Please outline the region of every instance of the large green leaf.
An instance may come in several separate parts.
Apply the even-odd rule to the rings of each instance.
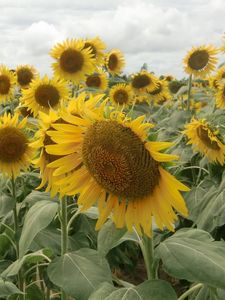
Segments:
[[[58,209],[58,203],[51,201],[47,201],[43,200],[43,201],[38,202],[33,205],[28,212],[25,218],[24,225],[22,230],[21,237],[19,243],[19,248],[20,258],[21,256],[22,258],[29,248],[30,245],[34,238],[38,233],[39,232],[46,227],[47,227],[54,217]]]
[[[12,282],[8,281],[3,281],[1,278],[0,281],[0,297],[3,297],[15,294],[23,294]]]
[[[225,298],[225,290],[221,289],[212,288],[205,285],[203,287],[199,289],[194,292],[189,296],[188,300],[224,300]]]
[[[62,288],[69,295],[73,297],[77,300],[87,300],[91,293],[103,282],[112,283],[111,272],[107,262],[105,259],[100,257],[96,250],[88,249],[88,248],[84,248],[77,251],[68,253],[63,256],[64,257],[57,258],[49,264],[48,269],[48,274],[51,281],[56,285]]]
[[[225,280],[224,282],[225,274],[225,242],[221,241],[219,242],[213,241],[212,237],[206,232],[196,229],[181,229],[171,237],[162,242],[157,248],[157,255],[162,259],[164,267],[169,274],[180,279],[185,279],[191,282],[200,282],[218,288],[225,288]]]
[[[146,281],[143,283],[135,287],[123,288],[118,289],[110,294],[109,296],[104,299],[105,300],[122,300],[120,299],[127,300],[164,300],[162,299],[171,300],[175,300],[177,299],[175,291],[173,289],[169,283],[162,280],[154,280],[150,281]],[[93,298],[93,300],[98,300],[97,298]]]
[[[8,196],[3,194],[0,194],[0,218],[5,217],[13,208],[15,204],[11,197]]]
[[[88,299],[89,300],[105,300],[107,296],[109,296],[112,292],[116,290],[116,288],[112,285],[107,282],[103,282],[105,283],[102,283],[96,291],[94,291]]]
[[[189,209],[189,213],[190,213],[188,218],[197,224],[198,228],[211,232],[218,226],[221,226],[225,224],[225,173],[222,180],[219,186],[215,185],[215,183],[211,180],[206,179],[201,185],[197,187],[192,189],[192,190],[186,197],[187,204]]]
[[[126,229],[117,229],[114,224],[110,219],[107,223],[105,223],[99,232],[98,237],[98,251],[101,256],[106,256],[110,249],[111,249],[118,245],[118,241],[123,237],[126,232]]]

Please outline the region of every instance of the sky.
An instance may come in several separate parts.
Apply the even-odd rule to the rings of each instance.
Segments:
[[[171,74],[181,79],[184,75],[182,61],[186,53],[194,46],[211,44],[222,46],[222,36],[225,29],[224,17],[225,13],[225,0],[219,0],[98,0],[0,0],[0,9],[1,13],[0,20],[0,63],[6,64],[10,68],[14,68],[18,65],[25,64],[30,64],[36,67],[42,75],[47,74],[51,76],[52,72],[51,67],[53,60],[48,54],[50,50],[56,43],[61,42],[67,38],[90,38],[98,36],[107,44],[107,50],[114,48],[120,49],[124,53],[126,61],[125,73],[133,73],[139,71],[143,64],[147,63],[149,71],[153,71],[156,75]]]

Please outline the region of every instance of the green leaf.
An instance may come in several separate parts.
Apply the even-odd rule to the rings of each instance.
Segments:
[[[97,251],[90,249],[84,248],[77,251],[68,253],[61,257],[57,258],[49,264],[48,269],[48,274],[51,281],[56,285],[62,288],[68,295],[73,297],[77,300],[87,300],[91,293],[103,282],[113,283],[112,282],[110,269],[106,260],[98,255]]]
[[[96,291],[95,290],[88,299],[89,300],[105,300],[107,296],[109,296],[112,292],[116,290],[116,288],[112,285],[106,282],[102,283]]]
[[[214,241],[208,233],[197,229],[181,229],[171,237],[167,239],[158,246],[156,253],[162,259],[164,267],[167,273],[177,278],[185,279],[191,282],[200,282],[218,288],[225,288],[225,280],[224,282],[225,274],[225,242],[221,241],[220,242]]]
[[[34,190],[29,194],[27,195],[23,202],[24,203],[28,203],[30,207],[31,206],[38,202],[43,201],[50,201],[52,202],[56,199],[50,197],[50,193],[37,191],[35,190]]]
[[[36,284],[34,284],[30,285],[26,290],[26,293],[25,300],[44,300],[45,298],[45,296],[43,292]]]
[[[116,246],[118,245],[118,241],[123,237],[126,232],[126,229],[117,229],[114,224],[110,219],[107,223],[105,223],[99,232],[98,237],[98,251],[101,256],[106,256],[109,251],[110,250]]]
[[[42,201],[35,203],[30,209],[25,218],[24,225],[22,230],[21,237],[19,243],[19,248],[20,258],[21,256],[22,258],[29,248],[30,245],[34,238],[38,233],[39,232],[46,227],[47,227],[54,217],[58,209],[58,203],[51,201]]]
[[[189,296],[188,300],[224,300],[225,298],[225,290],[222,289],[218,289],[214,288],[204,285],[202,288],[194,292]]]
[[[173,289],[169,283],[165,281],[161,280],[152,280],[150,281],[146,281],[143,283],[135,287],[123,288],[121,288],[113,292],[107,297],[106,296],[105,300],[122,300],[120,299],[127,300],[160,300],[164,299],[169,300],[175,300],[177,299],[175,291]]]
[[[2,194],[1,196],[0,194],[0,218],[4,217],[12,210],[14,206],[14,202],[11,197],[10,197],[6,195]]]
[[[8,296],[14,294],[23,294],[12,282],[8,281],[3,281],[1,278],[0,281],[0,297]]]

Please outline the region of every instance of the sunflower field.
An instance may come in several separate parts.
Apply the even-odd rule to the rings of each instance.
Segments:
[[[223,62],[225,51],[225,34],[220,46],[200,45],[192,48],[183,59],[183,66],[187,76],[180,81],[171,74],[162,74],[159,78],[144,64],[140,71],[134,74],[123,73],[125,62],[124,54],[117,48],[107,52],[105,43],[98,37],[90,39],[68,39],[53,46],[49,54],[52,60],[52,76],[40,76],[37,69],[30,65],[20,65],[14,70],[0,64],[0,299],[17,300],[212,300],[225,300],[225,88],[225,66]]]

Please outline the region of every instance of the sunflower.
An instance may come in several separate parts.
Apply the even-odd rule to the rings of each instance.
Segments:
[[[172,80],[174,81],[169,82],[169,90],[172,94],[176,94],[183,85],[183,84],[182,82],[177,80]]]
[[[96,37],[92,39],[86,39],[84,42],[84,49],[90,49],[91,51],[91,53],[96,60],[96,64],[98,65],[102,65],[104,62],[104,57],[105,55],[103,51],[106,49],[106,45],[104,43],[99,37]]]
[[[38,153],[38,157],[32,161],[35,167],[40,169],[40,174],[42,179],[40,185],[35,189],[39,189],[47,185],[45,192],[51,192],[51,196],[54,197],[60,189],[58,185],[54,185],[53,178],[53,174],[55,170],[52,168],[48,168],[48,164],[54,161],[60,157],[52,155],[47,153],[45,149],[47,145],[51,145],[55,143],[51,139],[47,134],[47,130],[52,129],[51,125],[61,119],[60,118],[58,113],[52,110],[50,110],[48,115],[40,111],[39,118],[39,129],[36,133],[34,138],[35,140],[31,145],[32,148],[36,149]],[[56,176],[57,179],[61,179],[63,176]]]
[[[16,77],[14,72],[10,71],[5,65],[0,65],[0,103],[5,103],[13,98],[14,94],[14,90],[16,81]]]
[[[225,33],[224,31],[223,40],[223,45],[220,50],[224,53],[225,53]]]
[[[142,71],[131,76],[131,86],[134,92],[137,93],[147,92],[155,90],[157,87],[157,80],[156,76],[150,73],[145,70],[142,70]]]
[[[147,92],[150,96],[150,100],[151,100],[155,103],[161,103],[161,104],[170,99],[171,99],[171,97],[169,91],[168,85],[168,81],[164,80],[159,80],[158,79],[157,84],[154,90]]]
[[[184,59],[184,65],[185,72],[189,74],[193,74],[195,76],[200,78],[204,78],[206,76],[212,71],[215,69],[218,60],[216,56],[218,52],[218,51],[214,46],[210,45],[207,46],[203,45],[204,46],[194,47],[189,51]]]
[[[112,103],[117,106],[123,107],[131,105],[133,101],[133,93],[131,88],[130,85],[125,84],[121,83],[122,84],[117,84],[113,86],[110,90],[109,97]]]
[[[225,81],[222,81],[218,86],[216,94],[216,104],[218,108],[225,108]]]
[[[16,69],[17,81],[18,85],[22,88],[28,88],[32,80],[36,78],[38,75],[37,71],[36,70],[33,66],[27,65],[18,65]]]
[[[32,81],[28,89],[24,90],[22,95],[21,102],[26,107],[33,113],[34,117],[36,117],[40,111],[48,112],[50,108],[54,108],[54,109],[58,108],[62,99],[66,99],[69,95],[69,91],[65,81],[56,78],[50,79],[45,75],[42,79],[38,78]]]
[[[215,76],[216,80],[221,81],[221,80],[225,80],[225,65],[224,65],[218,69]]]
[[[121,73],[125,65],[125,61],[123,53],[119,50],[117,49],[113,49],[108,53],[107,54],[105,58],[105,65],[109,73],[110,73],[113,75],[117,75]]]
[[[189,140],[188,144],[192,144],[195,149],[207,157],[209,161],[214,162],[218,162],[222,165],[224,164],[225,146],[220,140],[218,136],[218,131],[213,131],[207,121],[204,119],[199,120],[193,119],[190,123],[185,126],[185,128],[184,132],[187,136]]]
[[[55,168],[62,174],[67,174],[67,178],[55,182],[61,187],[61,193],[69,195],[79,194],[78,204],[82,206],[81,211],[85,211],[98,201],[99,217],[96,226],[97,231],[111,214],[117,228],[122,228],[126,225],[130,232],[134,226],[141,235],[142,231],[151,236],[152,216],[154,216],[156,223],[162,230],[164,226],[174,231],[173,223],[177,218],[174,208],[186,217],[188,213],[185,203],[179,191],[188,191],[189,189],[169,173],[161,166],[161,162],[167,162],[179,158],[174,155],[158,152],[172,145],[167,142],[151,142],[147,140],[149,129],[154,126],[149,123],[143,123],[145,116],[141,116],[133,121],[120,112],[112,111],[108,114],[103,112],[104,102],[94,113],[86,107],[79,112],[79,117],[73,116],[67,112],[62,117],[68,124],[51,125],[55,130],[48,131],[49,136],[57,144],[47,146],[46,151],[52,155],[66,155],[47,166]]]
[[[0,170],[2,173],[14,178],[18,176],[21,170],[26,170],[29,166],[31,160],[33,156],[33,151],[30,146],[29,139],[25,130],[27,120],[25,118],[21,121],[19,121],[19,117],[17,113],[13,116],[5,113],[0,119]]]
[[[94,59],[92,51],[90,47],[85,48],[85,44],[83,40],[68,39],[62,43],[57,44],[50,52],[50,54],[53,58],[57,60],[56,62],[52,64],[53,69],[55,75],[66,80],[70,80],[75,83],[78,84],[81,80],[85,79],[85,75],[93,73],[95,69],[96,60]]]
[[[97,72],[90,75],[86,76],[85,85],[90,88],[94,88],[102,90],[106,90],[108,86],[108,80],[106,74],[107,73],[101,72]]]

